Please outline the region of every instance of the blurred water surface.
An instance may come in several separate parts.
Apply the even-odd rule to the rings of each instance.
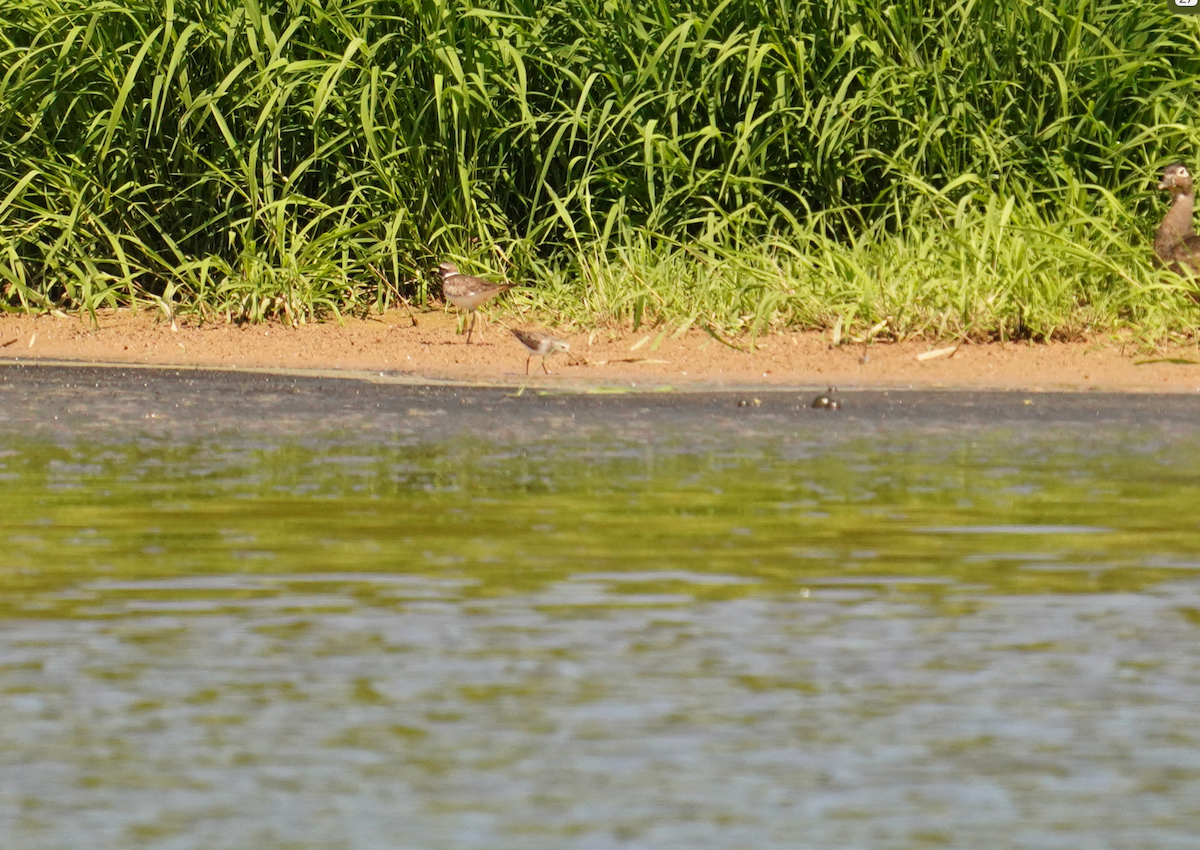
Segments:
[[[812,411],[800,392],[761,396],[514,396],[501,390],[403,387],[334,380],[10,369],[0,372],[0,829],[4,848],[655,848],[1194,847],[1200,804],[1200,455],[1195,401],[847,394],[844,411]]]

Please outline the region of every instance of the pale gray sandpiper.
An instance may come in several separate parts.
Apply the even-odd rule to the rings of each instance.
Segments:
[[[466,341],[469,345],[476,318],[475,311],[482,304],[512,288],[513,284],[497,284],[484,278],[461,274],[454,263],[444,262],[437,267],[437,271],[441,278],[444,298],[456,307],[470,313],[471,319]]]
[[[546,359],[558,351],[569,352],[570,348],[568,343],[541,331],[531,331],[515,329],[510,329],[515,338],[525,347],[528,352],[526,367],[526,374],[528,375],[532,356],[538,355],[542,358],[541,364],[544,371],[549,374],[546,364]]]

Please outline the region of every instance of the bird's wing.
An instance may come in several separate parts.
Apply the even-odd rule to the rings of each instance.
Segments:
[[[459,276],[458,281],[462,290],[469,295],[474,295],[495,292],[503,292],[511,288],[513,284],[498,284],[486,279],[470,276]]]
[[[1194,268],[1200,268],[1200,235],[1192,234],[1187,236],[1173,247],[1171,253],[1173,259],[1186,263]]]

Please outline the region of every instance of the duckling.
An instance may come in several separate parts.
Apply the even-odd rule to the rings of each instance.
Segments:
[[[1158,189],[1170,192],[1172,203],[1157,232],[1154,244],[1155,253],[1161,261],[1178,274],[1185,274],[1185,268],[1192,273],[1200,272],[1200,238],[1193,229],[1193,216],[1195,193],[1191,174],[1185,166],[1177,163],[1166,167]]]

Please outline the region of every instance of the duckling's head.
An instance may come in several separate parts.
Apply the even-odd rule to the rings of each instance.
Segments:
[[[1181,194],[1193,194],[1193,184],[1192,177],[1186,166],[1180,163],[1169,165],[1164,171],[1163,176],[1158,188],[1165,191],[1169,191],[1173,196]]]

